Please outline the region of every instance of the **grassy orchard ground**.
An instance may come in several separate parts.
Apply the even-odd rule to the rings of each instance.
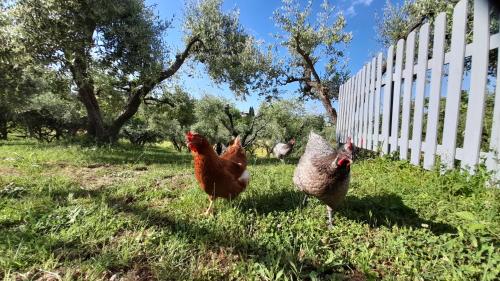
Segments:
[[[500,275],[500,190],[483,188],[483,175],[469,178],[456,172],[441,176],[436,172],[427,172],[406,163],[381,159],[364,160],[357,162],[352,171],[352,184],[344,208],[335,214],[334,228],[326,229],[326,208],[314,199],[305,207],[300,207],[302,196],[292,185],[293,164],[281,164],[274,160],[257,159],[252,161],[250,168],[252,179],[247,191],[234,201],[217,201],[217,216],[207,218],[200,215],[208,205],[207,196],[199,189],[194,177],[190,155],[162,147],[135,148],[124,145],[113,148],[87,148],[76,145],[71,146],[39,144],[28,141],[0,142],[0,277],[9,280],[57,280],[50,278],[99,280],[119,277],[125,280],[218,280],[222,279],[245,280],[338,280],[392,279],[407,280],[493,280]]]

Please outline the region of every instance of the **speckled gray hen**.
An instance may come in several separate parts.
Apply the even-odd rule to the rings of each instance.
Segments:
[[[308,195],[316,197],[327,205],[329,227],[332,223],[332,211],[337,208],[346,196],[349,187],[350,177],[350,166],[352,162],[352,153],[353,147],[350,141],[336,151],[325,139],[311,131],[304,154],[302,155],[294,172],[293,181],[296,187]]]

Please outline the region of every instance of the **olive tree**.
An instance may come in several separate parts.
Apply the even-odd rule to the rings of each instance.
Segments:
[[[322,3],[320,13],[312,15],[312,1],[308,1],[304,7],[295,0],[283,0],[282,5],[274,14],[274,21],[281,32],[276,35],[280,46],[286,50],[286,57],[275,60],[270,76],[275,78],[261,84],[268,88],[271,83],[277,83],[278,86],[297,82],[302,99],[315,99],[320,101],[323,105],[331,122],[336,124],[337,113],[332,104],[338,97],[339,86],[348,78],[348,73],[345,68],[345,54],[343,50],[345,46],[351,39],[351,34],[344,31],[346,21],[342,13],[336,13],[327,0]],[[276,95],[280,93],[276,90],[270,94]]]
[[[248,91],[247,85],[258,75],[261,57],[253,39],[245,32],[239,23],[236,12],[223,13],[220,0],[207,0],[190,2],[186,10],[185,31],[185,47],[180,53],[172,55],[162,38],[171,22],[160,20],[151,7],[146,6],[143,0],[69,0],[65,1],[45,0],[18,0],[15,6],[17,18],[23,31],[24,43],[35,58],[49,66],[70,74],[80,100],[86,109],[88,122],[88,134],[99,141],[115,141],[123,125],[138,111],[141,104],[159,84],[173,76],[189,60],[205,64],[208,74],[217,83],[229,83],[230,88],[237,94],[245,95]],[[95,75],[103,72],[115,77],[112,88],[124,96],[125,101],[120,111],[107,123],[103,116]]]
[[[196,131],[206,136],[211,143],[215,143],[220,142],[226,144],[233,138],[237,136],[241,137],[241,142],[244,147],[249,147],[256,141],[261,131],[268,125],[264,122],[262,114],[256,114],[251,106],[248,112],[242,112],[238,109],[226,99],[209,95],[207,95],[195,102],[195,111],[196,123],[191,127]]]

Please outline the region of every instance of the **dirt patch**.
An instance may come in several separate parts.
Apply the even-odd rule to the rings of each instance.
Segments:
[[[145,257],[140,257],[140,256],[132,259],[129,266],[122,268],[112,268],[105,272],[101,280],[116,281],[151,281],[158,280],[153,270],[147,261]]]
[[[202,267],[197,270],[202,271],[204,267],[215,267],[227,277],[232,270],[235,263],[240,260],[240,256],[234,252],[232,248],[221,247],[216,249],[208,249],[199,259],[198,264]]]
[[[85,190],[95,190],[121,182],[138,176],[147,171],[144,169],[124,169],[119,166],[115,166],[107,164],[93,164],[85,167],[65,166],[60,167],[56,170],[49,172],[49,174],[62,174],[72,179],[80,184]]]
[[[12,176],[16,177],[23,176],[23,174],[19,169],[12,167],[4,167],[0,166],[0,177],[5,176]]]

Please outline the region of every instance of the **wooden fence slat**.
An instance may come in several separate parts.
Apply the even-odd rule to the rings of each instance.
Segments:
[[[432,61],[433,60],[430,89],[429,104],[428,108],[425,152],[424,157],[424,163],[423,167],[426,169],[432,169],[434,165],[436,152],[437,140],[437,132],[439,117],[439,107],[443,65],[444,61],[444,48],[446,24],[446,13],[440,13],[437,17],[434,24],[433,55]]]
[[[399,124],[400,98],[401,86],[402,74],[402,64],[405,39],[400,39],[397,44],[396,51],[396,61],[394,77],[394,90],[392,96],[392,117],[390,137],[390,151],[394,152],[398,150],[399,128]]]
[[[339,119],[337,120],[339,134],[337,136],[337,141],[343,143],[345,124],[345,118],[347,99],[346,92],[347,86],[347,82],[341,86],[341,90],[339,92],[339,107],[338,105],[339,113]]]
[[[413,121],[412,136],[411,163],[418,166],[420,162],[422,133],[423,121],[425,91],[426,77],[428,53],[429,33],[429,23],[425,23],[419,30],[418,58],[418,62],[416,72],[417,75],[415,100]]]
[[[474,52],[472,56],[471,75],[471,85],[467,110],[467,116],[465,129],[464,150],[467,151],[461,164],[462,168],[469,168],[469,172],[473,172],[476,164],[478,163],[480,150],[482,130],[482,125],[484,114],[484,104],[486,88],[488,69],[489,41],[489,12],[488,1],[474,1],[473,40]]]
[[[336,141],[339,142],[340,132],[340,128],[339,119],[340,121],[342,117],[341,112],[341,95],[343,86],[342,85],[339,87],[338,102],[337,118],[337,122],[335,127],[336,135]]]
[[[379,53],[377,58],[376,81],[375,97],[375,101],[374,112],[375,110],[374,119],[374,125],[373,144],[373,148],[377,150],[378,150],[379,146],[380,120],[380,100],[382,80],[382,66],[383,54]]]
[[[363,116],[363,130],[361,142],[361,147],[365,148],[366,150],[367,146],[368,124],[368,120],[369,100],[369,95],[370,79],[371,67],[371,63],[366,64],[365,83],[364,95]]]
[[[392,77],[394,49],[394,46],[391,45],[388,50],[387,58],[386,79],[385,78],[386,83],[383,100],[383,107],[382,140],[382,153],[387,154],[389,150],[389,139],[390,107],[392,91]]]
[[[355,114],[357,99],[356,91],[357,89],[357,84],[359,76],[359,71],[358,74],[355,75],[352,85],[352,99],[350,119],[349,118],[350,126],[350,132],[349,134],[353,142],[354,142],[355,122]]]
[[[359,136],[359,132],[360,118],[359,119],[360,111],[361,97],[360,92],[362,80],[363,68],[359,71],[357,84],[356,93],[356,100],[357,100],[356,104],[356,108],[355,125],[353,136],[353,143],[357,145],[357,140]]]
[[[373,150],[372,142],[373,136],[373,119],[374,113],[375,85],[376,60],[374,56],[371,63],[371,75],[370,80],[369,99],[369,103],[368,108],[369,106],[368,119],[368,129],[366,143],[367,141],[367,145],[366,149]]]
[[[358,138],[357,145],[358,147],[362,147],[363,132],[364,124],[364,115],[365,93],[366,75],[367,65],[364,65],[362,75],[362,79],[360,89],[360,99],[361,97],[360,108],[359,122],[358,133]]]
[[[349,102],[349,81],[347,81],[344,86],[343,94],[344,98],[344,106],[342,130],[342,143],[345,143],[345,140],[347,128],[347,121],[346,123],[347,118]]]
[[[341,85],[339,89],[338,102],[338,108],[337,113],[338,115],[336,127],[336,136],[337,142],[340,142],[341,140],[342,123],[343,117],[343,93],[344,85]]]
[[[492,156],[488,158],[486,164],[487,168],[491,171],[495,171],[497,172],[493,175],[493,179],[500,183],[500,66],[500,48],[497,51],[497,71],[496,82],[495,101],[493,113],[493,120],[491,137],[489,146]],[[496,37],[497,42],[500,46],[500,37]],[[500,21],[500,15],[498,20]]]
[[[411,99],[413,82],[413,71],[414,59],[415,37],[415,31],[413,31],[407,36],[406,47],[405,67],[404,80],[404,89],[402,111],[401,132],[400,155],[400,159],[406,160],[408,157],[408,149],[409,127]]]
[[[346,139],[349,133],[349,119],[351,118],[350,113],[350,109],[352,101],[351,88],[351,86],[353,78],[352,77],[348,80],[347,85],[347,89],[345,94],[346,96],[346,112],[344,115],[344,126],[343,139],[343,143],[347,142],[346,141]]]
[[[352,142],[355,143],[355,140],[357,132],[357,126],[358,110],[359,98],[358,93],[360,81],[361,74],[361,70],[357,73],[355,81],[354,94],[355,101],[353,105],[353,110],[352,131],[351,135],[352,139]]]
[[[465,44],[465,40],[467,13],[467,0],[462,0],[454,7],[451,44],[449,70],[446,100],[446,106],[444,124],[442,146],[443,144],[442,162],[447,169],[453,168],[455,159],[456,149],[457,129],[460,105],[462,83],[464,66]]]

